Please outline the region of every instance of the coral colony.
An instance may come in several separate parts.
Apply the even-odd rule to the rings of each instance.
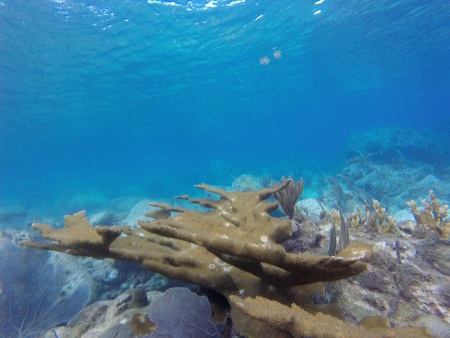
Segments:
[[[291,236],[293,229],[293,208],[303,189],[303,181],[296,182],[291,179],[283,179],[281,183],[268,188],[251,191],[228,191],[203,184],[196,187],[209,193],[219,195],[218,199],[191,198],[187,195],[179,196],[181,200],[204,207],[207,211],[175,207],[162,203],[151,203],[159,209],[146,214],[153,221],[138,221],[139,227],[134,229],[128,226],[91,226],[83,211],[65,218],[65,228],[56,229],[44,224],[34,224],[33,227],[41,232],[44,238],[54,242],[48,243],[25,241],[23,245],[42,249],[59,251],[79,256],[104,257],[139,263],[148,269],[173,279],[198,285],[222,295],[227,300],[233,325],[242,336],[256,337],[419,337],[428,336],[428,330],[416,327],[392,328],[386,318],[368,318],[356,326],[330,315],[332,304],[313,304],[314,289],[327,290],[328,282],[340,280],[357,275],[366,270],[367,264],[372,258],[372,245],[356,242],[348,244],[348,224],[365,221],[354,215],[346,220],[339,211],[335,216],[337,222],[341,222],[341,233],[346,239],[340,237],[336,255],[336,238],[330,238],[329,255],[322,256],[312,253],[287,253],[282,243]],[[432,221],[432,227],[444,234],[449,225],[443,219],[444,210],[431,194],[432,201],[420,212],[416,205],[410,204],[415,216],[422,223]],[[380,206],[377,216],[370,216],[366,221],[380,227],[384,219]],[[269,215],[281,205],[289,218],[277,218]],[[149,335],[156,327],[148,320],[148,326],[140,327],[139,332]],[[329,236],[336,237],[334,224]]]

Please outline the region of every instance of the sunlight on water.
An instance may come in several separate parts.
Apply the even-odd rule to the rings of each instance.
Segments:
[[[447,111],[448,104],[444,96],[449,81],[445,70],[449,68],[448,35],[445,28],[446,1],[435,1],[432,5],[413,1],[284,1],[259,2],[255,1],[111,1],[37,0],[22,2],[2,0],[0,10],[0,57],[0,98],[1,110],[0,161],[8,164],[0,173],[1,182],[12,183],[18,172],[35,178],[29,168],[36,167],[45,186],[48,172],[55,171],[61,179],[89,171],[101,177],[104,156],[121,157],[122,172],[127,174],[128,163],[146,163],[137,171],[154,175],[180,167],[171,153],[184,153],[183,161],[197,161],[198,166],[208,167],[212,157],[232,159],[271,157],[283,152],[287,157],[307,151],[323,162],[331,161],[352,131],[383,125],[397,124],[418,127],[435,124]],[[157,147],[161,150],[163,159],[156,165],[141,155]],[[192,172],[203,172],[192,164]],[[114,176],[116,165],[107,174]],[[71,153],[78,159],[71,164]],[[14,149],[6,145],[13,142]]]
[[[246,0],[235,0],[231,1],[221,0],[213,0],[201,2],[202,1],[166,1],[152,0],[148,0],[147,3],[153,5],[173,6],[178,7],[182,7],[189,11],[194,10],[203,10],[220,7],[225,6],[230,7],[241,4],[246,2]]]

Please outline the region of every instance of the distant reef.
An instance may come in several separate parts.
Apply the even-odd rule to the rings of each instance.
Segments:
[[[432,166],[434,171],[441,173],[448,173],[450,162],[450,158],[448,155],[448,150],[450,146],[450,125],[445,124],[436,128],[419,131],[403,127],[387,127],[354,133],[349,139],[343,152],[345,159],[359,158],[364,158],[375,164],[381,164],[390,165],[419,163],[419,164]]]

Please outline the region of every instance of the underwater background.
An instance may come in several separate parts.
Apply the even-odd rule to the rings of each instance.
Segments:
[[[449,2],[445,0],[421,1],[327,1],[139,1],[1,0],[0,5],[0,198],[3,204],[53,209],[63,194],[95,190],[106,200],[123,196],[169,197],[194,190],[193,185],[198,183],[227,184],[242,174],[268,175],[275,178],[291,174],[298,178],[309,168],[316,173],[333,172],[340,164],[342,151],[353,133],[389,126],[399,126],[419,132],[428,129],[448,127],[450,76]],[[449,164],[447,155],[439,160]]]
[[[161,221],[149,222],[149,218],[168,217],[164,204],[149,206],[151,200],[169,204],[188,217],[192,211],[180,208],[190,204],[215,205],[218,191],[227,196],[231,189],[252,196],[252,190],[273,187],[269,202],[278,201],[281,207],[264,217],[275,225],[290,220],[289,237],[276,242],[264,232],[247,234],[247,246],[258,240],[280,247],[283,255],[312,253],[339,266],[342,262],[334,257],[356,242],[368,243],[374,254],[365,272],[348,279],[313,274],[323,285],[323,294],[309,284],[301,306],[332,306],[332,313],[359,330],[365,318],[379,318],[396,332],[409,325],[422,338],[426,326],[433,337],[450,337],[450,253],[448,205],[450,197],[450,0],[314,0],[259,1],[251,0],[171,1],[151,0],[0,0],[0,338],[27,337],[132,337],[138,335],[134,320],[123,321],[128,310],[145,312],[152,334],[162,329],[175,338],[210,336],[232,337],[257,335],[230,316],[231,296],[216,289],[209,273],[224,256],[209,252],[198,256],[214,257],[198,281],[191,264],[184,275],[165,273],[164,268],[179,267],[169,254],[160,270],[144,269],[134,241],[129,255],[111,255],[122,242]],[[83,225],[77,240],[92,230],[91,225],[125,226],[110,247],[95,253],[95,245],[66,244],[56,235],[61,245],[44,243],[32,226],[41,230],[43,237],[54,240],[47,231],[74,237],[69,224]],[[197,291],[195,284],[208,287],[220,294],[225,321],[216,327],[216,300],[209,293],[207,301],[181,286]],[[23,247],[23,245],[96,257],[112,257],[138,263],[134,264],[105,259],[80,258]],[[282,195],[293,188],[292,206],[284,208]],[[373,253],[354,251],[356,266]],[[143,257],[153,259],[153,241],[149,239]],[[246,217],[262,204],[236,209]],[[281,177],[291,177],[290,184],[280,189]],[[334,331],[335,324],[319,325],[312,326]],[[219,267],[228,273],[243,266],[233,266]],[[206,192],[193,187],[204,182],[215,187],[201,186]],[[255,260],[255,266],[273,264]],[[188,335],[192,327],[204,329]],[[196,325],[200,313],[205,322]],[[302,332],[291,336],[315,336]],[[214,214],[203,212],[198,219]],[[117,231],[101,226],[102,231]],[[187,206],[196,212],[202,208]]]

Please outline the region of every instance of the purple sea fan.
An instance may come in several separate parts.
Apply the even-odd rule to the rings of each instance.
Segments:
[[[211,306],[207,298],[203,296],[198,296],[187,288],[181,287],[176,287],[168,290],[161,296],[153,301],[149,307],[147,315],[152,322],[156,324],[156,328],[148,337],[194,338],[221,337],[214,322],[212,316]]]
[[[60,324],[67,323],[70,319],[74,318],[87,303],[90,297],[90,289],[88,283],[83,283],[72,293],[67,295],[62,291],[67,281],[61,264],[53,264],[48,261],[49,254],[41,251],[17,246],[7,238],[0,238],[0,337],[11,338],[15,337],[28,338],[34,338],[39,337],[49,329]]]

